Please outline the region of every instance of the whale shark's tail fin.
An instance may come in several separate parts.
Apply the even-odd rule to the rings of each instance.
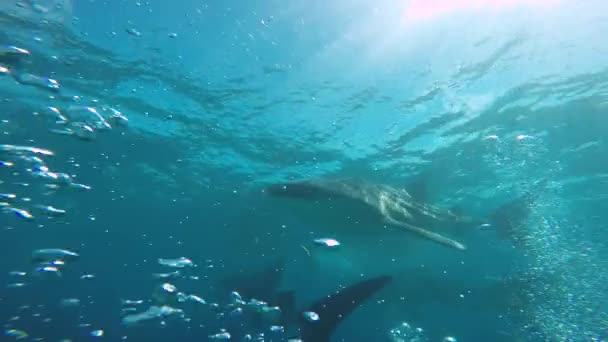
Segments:
[[[316,313],[320,318],[316,321],[311,321],[300,315],[301,325],[301,335],[303,342],[329,342],[331,337],[339,323],[364,302],[388,284],[392,278],[391,276],[380,276],[359,282],[321,299],[312,305],[307,311]]]
[[[546,188],[548,181],[544,179],[533,185],[530,189],[520,196],[502,205],[495,210],[490,217],[490,224],[497,233],[502,237],[510,240],[515,243],[520,243],[526,234],[524,227],[526,221],[532,212],[533,206],[540,195]]]

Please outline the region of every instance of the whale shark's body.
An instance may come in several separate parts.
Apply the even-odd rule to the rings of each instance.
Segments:
[[[461,242],[436,231],[440,226],[453,225],[472,222],[470,218],[458,215],[446,209],[439,208],[417,200],[404,189],[400,189],[385,185],[366,182],[354,179],[321,179],[295,182],[273,184],[267,187],[266,191],[273,197],[289,198],[308,201],[319,209],[333,209],[331,214],[318,211],[317,215],[322,215],[324,220],[336,215],[348,218],[358,216],[353,223],[374,227],[368,233],[378,233],[381,228],[388,226],[411,233],[433,242],[459,250],[465,250],[466,246]],[[308,216],[316,214],[308,212]]]
[[[315,179],[271,184],[263,190],[269,195],[272,211],[287,214],[280,217],[283,227],[281,233],[301,235],[282,241],[304,243],[324,237],[337,239],[342,244],[333,248],[318,247],[315,251],[306,245],[310,259],[300,250],[292,249],[296,254],[287,251],[291,261],[289,281],[296,284],[303,282],[312,274],[329,283],[348,283],[361,276],[392,274],[393,282],[383,290],[383,298],[393,298],[374,312],[373,316],[380,320],[394,319],[393,315],[401,310],[414,317],[426,315],[429,307],[438,303],[449,308],[446,314],[470,309],[472,313],[487,310],[508,310],[511,305],[500,284],[487,284],[488,288],[479,288],[474,297],[463,301],[462,294],[481,281],[472,277],[473,272],[494,274],[499,277],[506,277],[510,268],[501,266],[501,262],[493,263],[491,259],[504,260],[502,253],[513,253],[513,249],[497,248],[494,242],[472,237],[486,237],[489,229],[511,240],[524,232],[531,207],[544,187],[545,181],[533,186],[531,191],[500,206],[484,219],[475,219],[426,203],[423,193],[414,195],[402,189],[355,179]],[[464,233],[476,231],[467,241],[471,248],[468,252],[454,256],[453,250],[464,250]],[[292,209],[301,215],[290,215],[283,209]],[[299,229],[292,230],[291,218],[297,218],[294,225]],[[413,245],[416,236],[424,243]],[[426,245],[412,254],[407,251]],[[401,302],[403,298],[407,300],[405,309]],[[435,248],[446,245],[451,248]],[[476,230],[483,224],[484,229]]]

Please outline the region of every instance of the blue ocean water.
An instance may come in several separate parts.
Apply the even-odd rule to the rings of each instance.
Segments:
[[[608,340],[608,237],[606,233],[608,76],[607,61],[608,7],[601,1],[365,1],[262,1],[8,0],[0,3],[0,289],[0,340],[65,341],[193,341],[224,340],[289,341],[301,334],[304,341],[322,341],[330,324],[331,341],[602,341]],[[388,221],[386,206],[420,213],[405,221],[464,243],[464,252],[436,243]],[[367,192],[339,197],[327,189],[310,199],[310,181],[337,179]],[[366,296],[354,284],[390,276],[390,282]],[[320,321],[303,323],[304,312],[324,297],[330,307],[314,307]],[[268,186],[277,183],[304,201],[269,195]],[[319,237],[339,240],[338,248],[318,246]],[[451,215],[445,222],[428,213],[435,208]],[[335,324],[328,323],[332,314],[344,317]],[[66,250],[79,254],[78,258],[65,257]]]

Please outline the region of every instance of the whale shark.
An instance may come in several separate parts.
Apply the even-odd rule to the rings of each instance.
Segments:
[[[277,323],[286,328],[291,341],[316,342],[330,342],[333,334],[342,321],[354,311],[391,282],[392,277],[388,275],[382,275],[358,281],[320,298],[304,308],[298,309],[296,304],[296,292],[292,290],[280,290],[279,286],[285,270],[283,259],[267,264],[264,268],[242,273],[234,274],[223,279],[222,284],[224,288],[234,289],[244,297],[262,299],[273,305],[278,305],[281,309],[281,314]]]
[[[450,210],[434,206],[417,200],[407,190],[397,188],[387,185],[346,178],[347,179],[319,179],[269,184],[264,190],[272,197],[277,198],[298,200],[298,206],[303,207],[305,202],[312,204],[317,213],[313,212],[307,213],[308,217],[321,215],[325,219],[335,215],[344,217],[357,216],[353,223],[366,223],[359,226],[372,226],[372,230],[367,233],[380,232],[380,228],[391,227],[456,250],[463,250],[467,248],[464,243],[438,230],[440,226],[474,223],[470,217],[457,214]],[[333,209],[331,213],[318,211],[322,208]]]

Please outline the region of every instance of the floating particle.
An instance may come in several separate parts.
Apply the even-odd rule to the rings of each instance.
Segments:
[[[50,248],[48,249],[42,249],[36,250],[32,252],[32,261],[38,263],[44,262],[65,261],[71,261],[76,260],[80,257],[78,253],[63,249]]]
[[[13,207],[4,207],[4,211],[13,213],[14,214],[18,217],[23,219],[26,220],[33,220],[34,216],[30,213],[27,210]]]
[[[95,275],[91,274],[87,274],[83,275],[79,278],[84,280],[87,279],[91,279],[95,278]]]
[[[52,266],[41,266],[43,267],[38,267],[36,270],[37,273],[44,274],[53,274],[59,277],[61,276],[61,273],[58,267]]]
[[[23,85],[27,85],[49,90],[55,92],[59,91],[61,87],[58,81],[54,79],[39,76],[27,73],[17,73],[14,77],[17,82]]]
[[[173,293],[177,291],[177,287],[169,283],[165,283],[161,285],[162,290],[166,291],[164,292]]]
[[[310,311],[308,311],[303,313],[303,317],[308,321],[312,322],[317,321],[321,318],[319,316],[317,313]]]
[[[139,37],[143,34],[137,30],[133,28],[129,28],[125,30],[127,31],[126,32],[131,35],[138,37]]]
[[[25,285],[27,284],[19,282],[21,283],[11,283],[6,285],[6,288],[21,288],[27,286]]]
[[[27,152],[35,154],[39,154],[51,156],[55,154],[51,151],[39,148],[27,146],[12,145],[6,144],[0,144],[0,152]]]
[[[242,297],[238,292],[234,291],[230,293],[230,298],[231,302],[241,302],[243,301]]]
[[[143,312],[135,314],[125,316],[122,320],[122,324],[129,325],[134,324],[139,322],[178,314],[183,315],[183,310],[174,308],[167,306],[161,306],[163,307],[155,306],[151,306],[149,309]]]
[[[71,183],[68,185],[72,188],[79,190],[91,190],[92,188],[93,187],[84,184],[76,183]]]
[[[90,335],[93,337],[103,337],[104,335],[104,331],[100,329],[99,330],[95,330],[90,332]]]
[[[179,268],[192,267],[194,266],[193,262],[189,259],[185,257],[181,257],[179,258],[175,258],[171,259],[159,258],[157,262],[161,265],[175,268]]]
[[[178,34],[176,33],[169,33],[168,36],[170,38],[177,38],[178,36]]]
[[[157,273],[153,274],[153,277],[157,279],[173,279],[181,277],[181,275],[180,271],[172,271],[174,272],[162,273]]]
[[[283,326],[280,326],[274,325],[270,327],[269,330],[274,333],[283,333],[285,330]]]
[[[427,341],[427,338],[425,337],[422,329],[413,327],[406,322],[402,322],[398,327],[391,329],[389,333],[393,340],[398,341]]]
[[[30,53],[28,50],[14,46],[10,45],[0,45],[0,56],[14,55],[25,56],[30,55]]]
[[[321,238],[313,240],[315,241],[313,242],[318,245],[327,247],[332,248],[340,246],[340,242],[332,238]]]
[[[66,214],[66,210],[60,209],[54,207],[49,205],[50,206],[47,206],[41,205],[36,207],[39,209],[49,216],[55,217],[57,216],[61,216],[65,214]]]
[[[49,261],[49,265],[56,266],[64,266],[65,264],[66,263],[62,260],[54,260],[50,262]]]
[[[178,302],[184,302],[188,300],[188,295],[182,292],[178,292],[176,296]]]
[[[122,300],[122,304],[125,305],[139,305],[143,303],[145,301],[141,300],[133,300],[125,299],[127,300]]]
[[[457,339],[456,338],[451,336],[446,336],[448,337],[444,337],[442,341],[445,342],[457,342]]]
[[[17,198],[16,194],[8,193],[0,193],[0,200],[13,200]]]
[[[223,329],[220,333],[209,335],[209,339],[212,340],[227,340],[231,339],[231,334],[224,330]]]
[[[76,298],[67,298],[61,300],[60,305],[63,307],[76,307],[80,305],[80,300]]]
[[[57,108],[52,106],[48,106],[47,108],[46,106],[46,111],[50,114],[54,116],[55,118],[56,123],[65,123],[69,120],[64,116],[62,115],[61,111]]]
[[[243,313],[243,309],[239,307],[237,308],[236,308],[231,311],[230,311],[229,315],[233,317],[238,317],[242,315]]]
[[[9,272],[10,277],[11,276],[18,277],[22,277],[27,275],[27,273],[22,271],[13,271]]]
[[[260,309],[268,305],[266,302],[260,301],[254,298],[253,298],[246,304],[249,306],[253,307],[257,309]]]
[[[125,116],[119,111],[111,107],[102,107],[102,110],[104,113],[109,111],[111,113],[108,115],[106,115],[109,121],[117,126],[126,126],[128,123],[129,119]]]
[[[67,117],[74,123],[80,123],[80,126],[85,126],[93,129],[108,130],[112,128],[112,127],[107,121],[104,116],[100,114],[96,108],[87,106],[70,106],[66,111]]]
[[[25,331],[16,329],[10,329],[5,331],[5,335],[11,337],[12,337],[17,340],[25,339],[29,337],[29,336]]]
[[[190,294],[188,297],[189,300],[200,304],[206,304],[206,301],[202,298],[198,296]]]

